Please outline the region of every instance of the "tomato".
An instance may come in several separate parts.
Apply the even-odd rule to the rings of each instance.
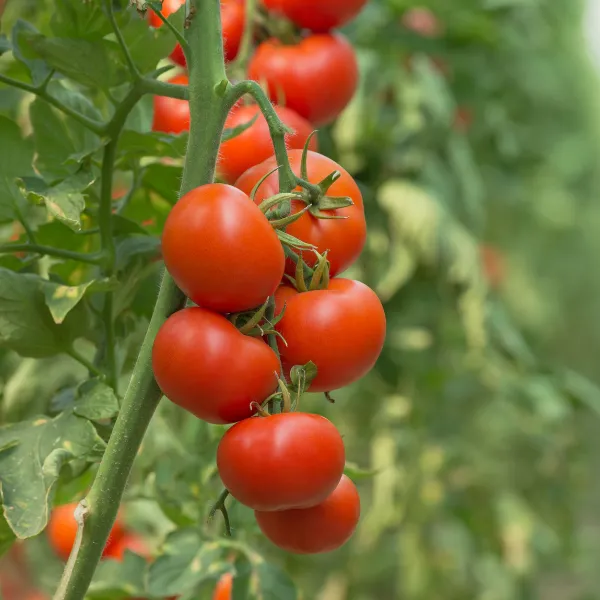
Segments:
[[[360,517],[360,498],[354,483],[344,474],[333,492],[322,502],[314,507],[271,512],[255,511],[256,520],[263,534],[273,543],[283,550],[298,554],[313,554],[333,551],[348,541],[356,528]]]
[[[231,186],[223,184],[208,184],[194,189],[183,196],[172,209],[165,223],[162,239],[162,253],[167,268],[182,291],[195,303],[209,309],[225,313],[244,311],[260,306],[275,291],[284,273],[285,258],[281,244],[274,230],[264,215],[245,193]]]
[[[113,544],[110,548],[105,551],[105,557],[120,561],[122,562],[126,549],[147,559],[150,559],[150,551],[145,541],[138,535],[134,533],[127,533]]]
[[[219,160],[217,170],[222,179],[228,182],[234,182],[244,171],[275,154],[267,123],[258,106],[251,105],[238,107],[231,112],[224,126],[230,129],[249,122],[258,114],[258,118],[252,126],[239,135],[221,144]],[[284,107],[275,107],[276,112],[284,124],[293,129],[294,133],[285,136],[286,144],[288,148],[302,149],[313,130],[311,124],[292,110]],[[309,147],[313,150],[317,150],[317,140],[315,135],[311,140]]]
[[[198,307],[190,307],[182,310],[169,317],[159,330],[153,345],[152,363],[156,380],[165,395],[172,401],[202,419],[217,424],[232,423],[251,416],[255,410],[249,406],[253,402],[262,403],[277,387],[276,373],[279,368],[278,358],[271,348],[262,340],[243,335],[223,316]]]
[[[285,301],[286,309],[283,317],[276,327],[287,343],[279,342],[282,363],[286,374],[295,365],[303,365],[312,360],[319,372],[310,385],[310,392],[322,392],[341,388],[358,380],[373,367],[382,349],[385,338],[386,322],[384,311],[379,299],[373,291],[361,282],[345,279],[332,279],[327,289],[298,293],[287,286],[281,286],[276,293],[276,313],[280,312]]]
[[[215,588],[212,600],[232,600],[233,584],[233,575],[230,573],[225,573],[219,579]]]
[[[284,104],[315,125],[324,125],[334,120],[351,100],[358,83],[358,68],[354,50],[345,37],[340,34],[313,34],[295,44],[287,45],[275,39],[270,39],[260,44],[250,62],[248,69],[249,78],[257,81],[266,83],[272,100],[277,100],[283,96]]]
[[[271,12],[283,15],[300,27],[316,32],[326,32],[334,28],[340,27],[356,17],[366,3],[367,0],[263,0],[263,5]]]
[[[287,233],[315,246],[321,254],[328,250],[327,258],[330,262],[330,273],[332,277],[344,271],[359,257],[366,240],[366,226],[361,193],[353,178],[338,164],[329,158],[309,150],[307,160],[308,178],[310,182],[317,183],[337,169],[342,175],[329,189],[327,194],[331,196],[349,196],[355,205],[332,211],[324,211],[347,219],[319,219],[307,212],[299,219],[286,227]],[[248,170],[236,181],[235,186],[248,194],[260,179],[278,165],[274,157]],[[255,199],[257,203],[278,192],[278,174],[273,172],[258,189]],[[302,150],[290,150],[289,155],[290,163],[294,172],[299,176],[302,154]],[[317,260],[313,251],[306,251],[301,254],[308,265],[313,266]],[[302,201],[292,201],[292,212],[296,213],[306,206]],[[293,276],[295,269],[294,261],[287,259],[286,272]]]
[[[243,36],[245,21],[245,15],[244,2],[240,0],[221,0],[221,17],[224,45],[224,54],[226,62],[232,60],[237,56],[241,40]],[[175,12],[185,3],[185,0],[163,0],[162,9],[161,13],[166,17]],[[178,42],[170,56],[173,61],[182,66],[186,66],[186,59],[180,44]],[[158,27],[162,26],[162,21],[153,11],[149,11],[149,22],[152,27]]]
[[[343,473],[345,462],[345,453],[343,441],[339,432],[330,421],[320,415],[292,412],[248,419],[237,423],[225,433],[217,449],[217,465],[223,483],[233,497],[243,504],[257,510],[270,511],[314,506],[325,499],[335,488]]]
[[[189,130],[190,122],[190,118],[189,101],[161,96],[155,96],[153,101],[154,103],[154,111],[152,129],[154,131],[177,134]],[[179,75],[169,80],[169,83],[184,85],[188,85],[188,79],[187,75]]]
[[[55,507],[53,510],[48,523],[48,535],[50,544],[56,553],[62,558],[66,560],[69,556],[76,537],[78,527],[74,515],[78,503],[71,503]],[[103,552],[103,556],[109,555],[113,546],[124,536],[124,529],[121,521],[118,516],[111,530],[110,535]]]

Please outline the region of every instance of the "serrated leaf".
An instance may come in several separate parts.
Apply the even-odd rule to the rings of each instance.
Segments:
[[[12,50],[12,45],[10,41],[6,36],[5,34],[0,34],[0,56],[3,54]]]
[[[43,202],[51,215],[74,231],[81,231],[81,214],[85,208],[85,198],[83,192],[94,182],[94,177],[91,172],[81,171],[62,181],[58,184],[52,187],[48,187],[43,193],[33,192],[28,192],[28,199],[39,203]]]
[[[139,224],[135,221],[119,214],[112,214],[113,228],[113,233],[115,237],[133,235],[131,234],[145,235],[149,235],[147,231]]]
[[[77,389],[75,396],[74,413],[77,415],[93,421],[99,421],[112,418],[117,415],[119,408],[119,404],[113,389],[111,387],[96,379],[92,379],[81,384]]]
[[[12,120],[4,116],[0,116],[0,137],[3,141],[0,145],[0,175],[13,178],[34,175],[32,165],[34,149],[33,144],[31,140],[23,137],[20,127]]]
[[[183,593],[192,589],[205,579],[215,577],[220,574],[215,565],[227,565],[218,560],[224,551],[215,543],[204,543],[198,531],[194,529],[180,529],[169,535],[164,546],[165,553],[157,558],[150,567],[148,579],[148,590],[151,595],[160,597]]]
[[[188,141],[188,133],[186,132],[179,135],[171,135],[159,132],[149,132],[143,133],[131,130],[124,131],[119,141],[119,152],[126,156],[149,157],[159,157],[184,158]]]
[[[144,596],[145,592],[144,578],[147,570],[147,563],[144,558],[126,550],[122,561],[110,560],[105,560],[100,563],[97,569],[86,595],[86,600],[118,600]]]
[[[61,325],[55,323],[45,300],[44,286],[48,285],[48,281],[35,275],[15,273],[7,269],[0,268],[0,345],[7,347],[22,355],[36,358],[58,354],[68,349],[74,340],[86,331],[85,322],[81,320],[81,315],[72,311]]]
[[[240,135],[254,125],[254,124],[262,113],[258,113],[258,114],[248,121],[237,126],[232,128],[227,128],[223,131],[221,139],[221,143],[228,141]]]
[[[33,84],[38,85],[42,83],[51,70],[49,65],[44,60],[24,55],[24,49],[27,50],[26,40],[32,36],[41,35],[37,29],[33,25],[26,21],[18,19],[12,29],[12,35],[13,55],[15,59],[25,65],[29,71]],[[22,47],[25,42],[25,48]]]
[[[99,460],[106,446],[90,422],[67,411],[55,418],[41,417],[0,428],[0,491],[2,498],[4,515],[12,531],[21,539],[35,536],[43,530],[47,523],[52,504],[54,487],[62,468],[71,461],[81,459],[93,462]]]

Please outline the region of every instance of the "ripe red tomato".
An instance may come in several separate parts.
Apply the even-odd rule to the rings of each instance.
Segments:
[[[356,528],[360,517],[360,498],[354,483],[344,475],[335,489],[322,503],[310,508],[271,512],[255,511],[256,520],[263,534],[273,543],[283,550],[298,554],[313,554],[333,551],[348,541]]]
[[[194,189],[183,196],[172,209],[165,223],[162,239],[162,253],[167,268],[177,284],[194,303],[217,312],[228,313],[248,310],[263,304],[276,289],[283,275],[285,260],[283,249],[275,232],[264,215],[245,193],[231,186],[224,184],[208,184]]]
[[[219,579],[215,588],[212,600],[232,600],[233,584],[233,575],[230,573],[225,573]]]
[[[189,307],[170,316],[160,329],[154,342],[152,360],[155,378],[163,393],[172,401],[202,419],[215,424],[232,423],[250,416],[256,411],[249,405],[254,402],[262,403],[277,387],[276,373],[279,368],[278,358],[271,348],[261,340],[243,335],[223,316],[198,307]]]
[[[334,120],[351,100],[358,82],[358,68],[355,53],[347,39],[340,34],[313,34],[303,39],[296,44],[287,45],[275,39],[270,39],[260,44],[250,62],[248,69],[249,78],[261,82],[266,82],[271,99],[276,101],[283,96],[284,100],[283,104],[292,109],[315,125],[324,125]]]
[[[221,0],[221,17],[224,45],[224,54],[226,62],[232,60],[237,56],[244,29],[245,21],[245,13],[243,0]],[[166,17],[175,12],[185,3],[185,0],[163,0],[162,10],[161,13]],[[185,56],[179,42],[169,56],[173,61],[182,66],[186,65]],[[158,27],[162,26],[162,21],[153,11],[149,11],[149,22],[152,27]]]
[[[190,122],[190,116],[189,101],[161,96],[155,96],[153,101],[154,103],[154,111],[152,129],[154,131],[177,134],[189,130]],[[169,80],[169,83],[184,85],[188,84],[188,75],[179,75]]]
[[[288,18],[300,27],[309,29],[315,32],[326,32],[334,28],[340,27],[356,17],[367,1],[365,0],[263,0],[264,6],[274,13],[278,13]]]
[[[329,158],[309,150],[307,160],[308,178],[310,182],[317,183],[337,169],[342,175],[329,189],[327,194],[331,196],[348,196],[354,201],[354,206],[325,212],[348,218],[342,219],[319,219],[307,212],[299,219],[286,227],[287,233],[308,243],[315,245],[320,253],[328,251],[327,257],[330,262],[330,273],[332,277],[342,272],[355,262],[364,247],[366,236],[366,225],[361,193],[353,178],[338,164]],[[236,181],[235,186],[249,194],[258,181],[277,166],[276,159],[273,157],[247,171]],[[259,203],[278,192],[278,174],[274,173],[265,180],[255,195],[255,202]],[[294,172],[299,176],[302,154],[302,150],[290,150],[289,155],[290,163]],[[315,254],[309,250],[301,253],[307,265],[313,266],[317,260]],[[306,206],[302,201],[292,201],[292,212],[297,213]],[[286,272],[293,276],[295,269],[295,262],[289,259],[286,263]]]
[[[217,464],[222,481],[233,497],[243,504],[257,510],[270,511],[314,506],[325,499],[336,487],[343,473],[345,462],[344,444],[340,434],[330,421],[319,415],[293,412],[249,419],[237,423],[224,434],[217,451]]]
[[[122,561],[126,550],[131,551],[147,559],[150,559],[150,551],[144,539],[134,533],[126,533],[108,549],[105,552],[104,556],[115,560]]]
[[[258,106],[251,105],[234,108],[226,120],[225,127],[232,128],[249,122],[258,114],[259,116],[252,126],[241,134],[221,144],[219,160],[217,170],[222,179],[232,183],[246,170],[273,155],[274,150],[267,123]],[[284,124],[293,129],[296,133],[285,135],[287,148],[302,149],[313,130],[311,124],[292,110],[284,107],[275,107],[276,112]],[[317,150],[317,140],[315,135],[311,140],[309,147],[313,150]]]
[[[75,508],[77,507],[77,502],[63,505],[54,508],[50,517],[48,525],[47,532],[50,544],[54,550],[62,559],[66,560],[69,556],[76,537],[78,527],[74,515]],[[110,535],[103,552],[103,556],[108,556],[112,550],[112,547],[124,536],[124,528],[121,520],[118,516],[111,530]]]
[[[276,313],[280,312],[285,301],[287,307],[283,317],[276,327],[287,343],[279,342],[282,364],[287,374],[293,365],[303,365],[312,360],[319,372],[310,385],[310,392],[322,392],[341,388],[358,380],[373,367],[381,351],[385,339],[386,323],[384,311],[379,299],[373,291],[361,282],[345,279],[332,279],[328,289],[298,293],[287,286],[281,286],[276,293]]]

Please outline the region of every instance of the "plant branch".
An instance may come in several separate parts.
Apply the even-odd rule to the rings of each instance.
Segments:
[[[220,511],[223,517],[224,522],[225,526],[225,532],[228,537],[231,537],[231,527],[228,512],[225,503],[226,500],[231,493],[225,488],[220,494],[217,500],[209,512],[208,521],[212,520],[217,511]]]
[[[10,78],[0,73],[0,82],[23,90],[36,95],[44,100],[68,116],[72,118],[91,131],[99,135],[104,134],[104,123],[90,118],[82,114],[61,102],[52,96],[46,91],[44,82],[40,88],[15,79]]]
[[[136,81],[142,77],[132,57],[126,44],[121,31],[116,21],[113,10],[113,4],[112,0],[106,0],[104,2],[107,14],[124,58],[134,81]]]
[[[174,35],[178,42],[181,46],[183,50],[186,57],[189,53],[189,45],[184,37],[178,29],[163,15],[161,11],[157,10],[152,4],[148,4],[151,10],[159,17],[162,22]]]
[[[88,512],[82,527],[82,545],[70,556],[54,600],[83,600],[116,517],[131,468],[147,428],[161,397],[161,392],[154,379],[151,364],[152,347],[156,334],[166,318],[184,305],[185,299],[169,275],[164,274],[156,305],[124,398],[121,409],[94,482],[85,501]],[[217,93],[217,86],[226,78],[223,56],[220,17],[220,4],[218,0],[186,0],[189,25],[186,34],[190,48],[189,67],[191,128],[181,190],[181,194],[213,180],[218,148],[226,115],[226,104],[222,96]],[[112,135],[117,128],[117,115],[125,111],[120,105],[107,131]],[[142,85],[133,86],[144,94],[146,80],[141,80]]]
[[[86,368],[90,372],[99,377],[103,379],[105,378],[105,374],[91,362],[73,348],[70,348],[66,353]]]
[[[140,85],[143,92],[178,99],[187,100],[189,97],[188,86],[160,81],[146,77],[141,80]]]
[[[102,260],[102,254],[86,254],[59,248],[50,246],[45,246],[37,244],[25,243],[19,243],[17,244],[0,244],[0,253],[27,252],[44,255],[73,260],[86,263],[95,264],[99,264]]]

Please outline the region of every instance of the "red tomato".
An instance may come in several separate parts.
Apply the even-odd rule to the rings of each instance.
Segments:
[[[313,554],[333,551],[348,541],[356,528],[360,517],[360,498],[354,483],[344,475],[335,489],[322,503],[310,508],[269,512],[255,511],[255,516],[260,529],[267,538],[281,549],[298,554]]]
[[[260,44],[249,64],[248,73],[250,79],[266,83],[272,100],[278,100],[283,96],[284,104],[315,125],[324,125],[334,120],[351,100],[358,82],[358,68],[354,50],[346,38],[339,34],[314,34],[303,39],[296,44],[287,45],[275,39],[270,39]]]
[[[105,557],[120,561],[122,561],[126,550],[131,551],[147,559],[150,559],[150,552],[148,547],[144,540],[138,535],[134,533],[127,533],[113,544],[110,548],[105,551]]]
[[[221,0],[221,17],[224,45],[224,50],[225,60],[229,61],[234,59],[237,55],[244,29],[245,21],[245,16],[244,3],[239,0]],[[185,0],[163,0],[162,10],[161,13],[166,17],[175,12],[185,3]],[[186,65],[185,55],[179,43],[177,44],[170,57],[173,61],[182,66]],[[160,19],[153,11],[149,11],[149,19],[151,27],[159,27],[163,24]]]
[[[167,268],[178,285],[193,302],[206,308],[223,313],[245,311],[261,305],[275,291],[284,273],[285,258],[281,244],[275,232],[264,215],[245,193],[231,186],[223,184],[208,184],[194,189],[183,196],[172,209],[165,223],[162,239],[162,253]]]
[[[330,273],[332,277],[342,272],[355,262],[363,249],[366,238],[366,226],[361,193],[353,178],[338,164],[329,158],[309,150],[307,161],[308,178],[310,182],[317,183],[337,169],[342,175],[329,189],[327,194],[331,196],[348,196],[354,201],[354,206],[325,212],[348,218],[342,219],[319,219],[307,212],[299,219],[286,227],[287,233],[315,246],[320,253],[328,251],[327,257],[330,262]],[[259,180],[278,165],[274,157],[248,170],[236,181],[235,186],[248,194]],[[278,192],[278,174],[274,173],[265,180],[255,195],[255,202],[259,203]],[[290,150],[289,155],[290,163],[294,172],[300,176],[302,150]],[[317,260],[315,254],[309,250],[301,254],[308,265],[313,266]],[[292,201],[292,210],[295,214],[306,206],[302,201]],[[295,262],[289,259],[286,263],[286,272],[293,276],[295,269]]]
[[[330,421],[319,415],[294,412],[249,419],[239,422],[227,431],[220,442],[217,452],[217,464],[222,481],[233,497],[243,504],[257,510],[272,511],[313,506],[324,500],[336,487],[343,473],[345,462],[344,444],[340,434]]]
[[[217,170],[222,179],[232,183],[246,170],[270,157],[275,153],[266,120],[257,105],[236,107],[230,114],[225,124],[228,129],[250,122],[258,113],[259,117],[252,126],[241,134],[221,144],[219,160]],[[287,148],[302,149],[313,130],[311,124],[292,110],[284,107],[275,107],[276,112],[284,124],[293,129],[294,133],[285,136]],[[315,135],[311,140],[309,147],[313,150],[317,150],[317,140]]]
[[[223,316],[198,307],[189,307],[170,316],[160,329],[154,342],[152,357],[152,363],[156,380],[165,395],[172,401],[202,419],[215,424],[232,423],[251,416],[255,410],[249,405],[253,402],[262,403],[277,387],[276,373],[279,368],[278,358],[271,348],[261,340],[243,335]]]
[[[219,579],[215,588],[212,600],[232,600],[233,584],[233,575],[230,573],[225,573]]]
[[[334,28],[340,27],[356,17],[366,3],[367,0],[263,0],[264,6],[270,11],[283,15],[300,27],[316,32],[326,32]]]
[[[276,313],[280,312],[285,301],[287,307],[283,317],[276,327],[287,343],[279,342],[282,364],[287,374],[293,365],[303,365],[312,360],[319,372],[310,385],[310,392],[322,392],[341,388],[358,380],[373,367],[381,351],[385,339],[386,323],[384,311],[379,299],[373,291],[361,282],[345,279],[332,279],[328,289],[298,293],[287,286],[280,287],[276,293]]]
[[[152,130],[176,134],[189,130],[190,122],[190,116],[189,101],[161,96],[154,96],[154,112]],[[188,84],[188,75],[179,75],[169,80],[169,83],[184,85]]]
[[[71,503],[55,507],[53,510],[49,520],[47,532],[51,546],[58,555],[65,560],[69,557],[73,545],[75,540],[78,527],[74,515],[75,508],[77,507],[77,503]],[[109,538],[104,549],[103,556],[109,555],[113,546],[124,536],[124,529],[121,521],[118,516],[111,530]]]

